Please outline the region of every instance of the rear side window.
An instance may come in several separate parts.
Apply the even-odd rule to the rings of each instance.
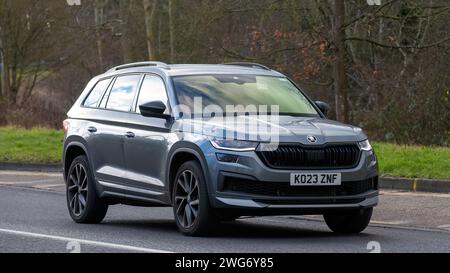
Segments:
[[[122,76],[117,78],[111,90],[107,104],[106,108],[108,109],[122,111],[129,111],[133,103],[136,92],[138,88],[139,82],[140,84],[141,75],[128,75],[126,76]]]
[[[110,79],[106,79],[98,82],[92,90],[84,102],[84,104],[82,104],[86,107],[96,107],[104,92],[108,86]]]
[[[140,113],[139,106],[149,102],[158,101],[163,102],[167,107],[168,99],[164,82],[160,77],[151,75],[146,75],[143,82],[139,95],[136,112]]]

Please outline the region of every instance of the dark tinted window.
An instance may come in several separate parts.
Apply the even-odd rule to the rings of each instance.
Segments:
[[[279,106],[280,115],[319,116],[313,105],[308,100],[287,78],[255,75],[193,75],[191,76],[182,76],[174,77],[173,80],[179,103],[190,108],[192,114],[194,110],[194,101],[195,97],[202,98],[203,105],[218,105],[225,111],[230,106],[243,105],[244,107],[265,105],[269,107],[275,105]]]
[[[141,89],[138,100],[136,112],[140,113],[139,106],[146,103],[154,101],[162,101],[167,106],[168,99],[164,82],[161,78],[157,76],[147,75],[144,80]]]
[[[117,78],[112,89],[111,90],[107,104],[107,109],[123,111],[129,111],[131,108],[141,77],[141,75],[129,75],[123,76]]]
[[[105,79],[107,80],[102,80],[98,82],[94,88],[92,90],[89,95],[86,99],[83,105],[87,107],[96,107],[104,92],[108,86],[110,79]]]

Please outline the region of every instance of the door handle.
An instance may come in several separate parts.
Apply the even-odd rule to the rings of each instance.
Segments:
[[[134,138],[135,136],[136,135],[132,132],[128,132],[124,135],[128,138]]]
[[[96,133],[97,132],[97,128],[93,127],[89,127],[87,130],[91,133]]]

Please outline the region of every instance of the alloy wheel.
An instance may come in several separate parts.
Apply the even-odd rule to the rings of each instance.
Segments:
[[[192,171],[186,170],[178,177],[176,188],[175,199],[176,218],[183,228],[189,228],[193,226],[198,216],[199,206],[200,202],[199,197],[199,183],[197,179]]]
[[[69,206],[73,214],[78,217],[78,216],[82,215],[86,207],[88,191],[88,177],[87,172],[85,168],[82,164],[78,164],[73,167],[72,171],[69,175],[68,184],[68,194]]]

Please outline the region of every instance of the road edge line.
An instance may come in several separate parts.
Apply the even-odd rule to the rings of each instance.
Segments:
[[[49,239],[59,241],[70,242],[72,241],[87,245],[98,246],[115,249],[119,249],[133,251],[149,253],[174,253],[169,251],[157,249],[132,246],[112,243],[97,241],[82,239],[73,238],[61,236],[43,234],[41,233],[37,233],[7,229],[0,228],[0,233],[4,233],[16,235],[32,237],[36,238]]]

